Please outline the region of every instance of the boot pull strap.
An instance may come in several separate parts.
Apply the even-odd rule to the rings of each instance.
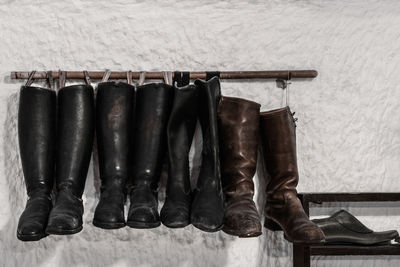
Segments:
[[[47,74],[47,81],[49,85],[50,90],[52,90],[53,92],[54,88],[54,83],[52,71],[48,71]]]
[[[173,77],[173,86],[176,87],[180,87],[182,83],[182,72],[176,71],[175,70]]]
[[[66,71],[63,71],[59,70],[59,89],[65,87],[66,79]]]
[[[102,78],[101,82],[107,82],[111,74],[111,71],[108,69],[106,69]]]
[[[91,83],[89,75],[87,70],[84,70],[83,72],[84,76],[84,80],[86,85],[91,85]]]
[[[164,83],[170,85],[172,85],[173,82],[172,77],[172,72],[168,71],[164,71],[163,74]]]
[[[181,80],[182,86],[184,86],[189,85],[190,81],[190,72],[182,72],[182,82]]]
[[[144,84],[146,73],[147,72],[144,71],[140,72],[140,74],[138,84],[140,86]]]
[[[178,87],[180,87],[188,85],[190,82],[190,72],[183,72],[175,71],[174,73],[173,86]]]
[[[207,81],[216,76],[219,78],[220,77],[220,73],[219,71],[215,71],[213,72],[206,72],[206,81]]]
[[[25,86],[31,86],[34,80],[34,78],[33,78],[36,72],[36,70],[33,70],[29,75],[27,80],[25,84]]]
[[[127,83],[131,85],[132,83],[132,71],[128,70],[130,71],[127,71]]]

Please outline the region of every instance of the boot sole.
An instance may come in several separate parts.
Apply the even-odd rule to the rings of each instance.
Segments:
[[[224,227],[222,230],[223,231],[228,234],[231,235],[236,236],[240,238],[248,238],[257,237],[261,235],[262,233],[261,231],[253,230],[245,232],[240,232],[236,230]]]
[[[70,235],[75,234],[81,231],[82,231],[83,227],[84,226],[80,226],[80,227],[74,229],[68,230],[63,230],[55,228],[53,230],[52,228],[46,229],[46,233],[50,235]]]
[[[188,221],[186,221],[184,222],[175,223],[167,224],[163,222],[162,223],[163,225],[169,228],[175,229],[178,228],[183,228],[189,225],[191,223]]]
[[[37,241],[43,238],[48,236],[48,234],[44,233],[37,234],[33,235],[28,235],[18,234],[17,232],[17,238],[22,241]]]
[[[104,222],[100,222],[93,220],[92,224],[97,227],[99,228],[106,229],[118,229],[122,228],[126,226],[126,223],[122,222],[116,223]]]
[[[197,224],[192,222],[192,225],[198,229],[205,232],[211,232],[209,233],[216,232],[217,232],[223,229],[223,225],[220,226],[216,228],[209,228],[200,224]]]
[[[126,225],[132,228],[141,229],[148,229],[155,228],[161,225],[161,222],[150,223],[146,222],[130,221],[128,221]]]

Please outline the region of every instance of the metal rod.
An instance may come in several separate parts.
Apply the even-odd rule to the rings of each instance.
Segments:
[[[317,77],[318,73],[316,70],[279,70],[275,71],[220,71],[220,79],[281,79],[304,78],[313,78]],[[84,79],[83,71],[66,71],[66,79]],[[11,74],[11,79],[27,79],[30,73],[27,71],[13,71]],[[111,73],[109,79],[127,79],[127,72],[116,71]],[[146,79],[163,79],[163,72],[157,71],[159,72],[146,72]],[[190,79],[206,79],[206,74],[205,70],[200,72],[190,72]],[[90,79],[102,79],[105,71],[90,71],[88,72]],[[47,75],[46,70],[41,72],[36,72],[33,78],[36,79],[46,79]],[[139,79],[140,72],[132,72],[132,79]],[[59,71],[52,71],[52,75],[55,79],[59,78]]]

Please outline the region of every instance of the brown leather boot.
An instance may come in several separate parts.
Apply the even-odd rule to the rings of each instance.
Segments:
[[[304,243],[311,244],[324,242],[325,236],[318,226],[309,220],[297,195],[296,187],[298,183],[298,174],[296,154],[296,138],[295,129],[296,125],[289,107],[283,108],[261,113],[260,120],[260,132],[262,144],[264,160],[267,170],[271,177],[266,189],[267,199],[265,211],[266,220],[264,226],[271,230],[277,230],[277,224],[284,232],[285,238],[289,241],[295,243]]]
[[[255,173],[257,161],[257,152],[259,133],[259,122],[260,104],[243,99],[230,97],[222,97],[219,103],[218,112],[221,169],[222,183],[225,196],[225,214],[223,231],[229,234],[241,237],[253,237],[261,235],[261,228],[260,217],[253,200],[254,190],[253,177]]]

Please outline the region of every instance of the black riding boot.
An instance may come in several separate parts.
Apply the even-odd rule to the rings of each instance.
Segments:
[[[167,129],[169,165],[169,171],[166,189],[166,199],[160,215],[164,225],[173,228],[184,227],[190,223],[191,188],[190,183],[190,178],[189,161],[188,156],[193,138],[197,120],[198,91],[195,85],[189,85],[182,88],[175,88],[174,102]]]
[[[58,93],[58,124],[57,134],[58,146],[56,166],[56,178],[57,196],[55,204],[50,214],[48,225],[46,231],[49,234],[73,234],[82,230],[83,203],[81,198],[83,193],[92,151],[94,132],[94,103],[93,88],[89,85],[74,85],[60,89]]]
[[[137,89],[135,111],[135,119],[133,138],[132,172],[129,183],[130,195],[130,203],[127,225],[134,228],[152,228],[160,225],[158,210],[158,200],[157,191],[162,165],[166,150],[166,131],[169,115],[172,105],[174,91],[172,86],[160,83],[153,83],[140,86]]]
[[[218,128],[217,127],[217,109],[220,97],[221,96],[219,78],[215,77],[206,82],[201,80],[196,80],[195,85],[199,88],[200,98],[199,118],[202,130],[203,139],[202,162],[200,173],[198,179],[197,186],[194,192],[194,199],[192,204],[191,219],[191,223],[196,227],[204,231],[211,232],[220,230],[223,226],[224,208],[224,202],[221,181],[221,177],[219,157]]]
[[[104,82],[99,84],[96,99],[96,133],[99,161],[101,185],[101,193],[100,200],[96,208],[93,221],[94,225],[101,228],[110,229],[120,228],[125,226],[124,210],[124,205],[126,194],[126,182],[128,175],[128,165],[130,162],[128,158],[129,150],[129,144],[131,129],[135,87],[126,83]]]
[[[20,152],[28,199],[25,209],[19,220],[17,234],[18,239],[25,241],[33,241],[38,240],[46,236],[45,230],[52,205],[50,195],[53,187],[55,155],[56,121],[56,92],[43,88],[27,86],[22,86],[20,93],[20,98],[18,120],[18,132]]]

